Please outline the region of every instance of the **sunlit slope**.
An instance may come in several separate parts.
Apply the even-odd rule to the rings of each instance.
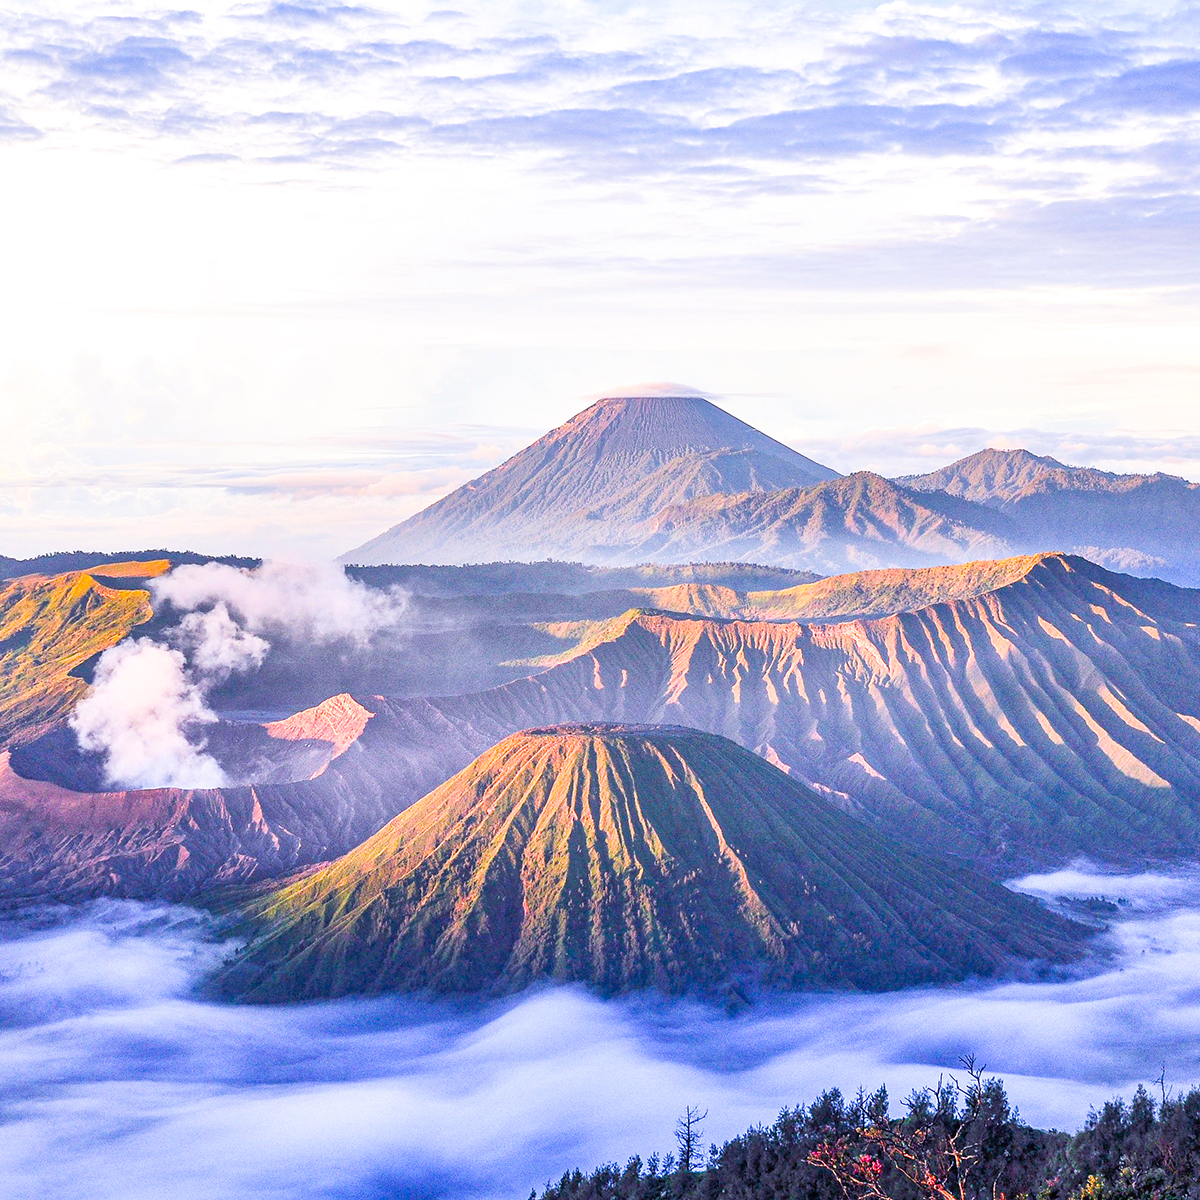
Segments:
[[[580,655],[531,678],[471,696],[375,703],[393,731],[395,754],[437,740],[450,770],[518,728],[563,721],[630,720],[681,724],[729,736],[883,826],[927,845],[1012,862],[1042,861],[1082,852],[1115,859],[1148,854],[1195,855],[1200,842],[1200,593],[1110,573],[1080,559],[1052,555],[1023,561],[1024,572],[987,592],[881,618],[826,624],[729,621],[634,613]]]
[[[142,563],[123,562],[98,566],[89,572],[70,572],[53,576],[27,575],[0,585],[0,748],[40,736],[51,724],[64,718],[87,689],[86,681],[70,673],[95,655],[118,642],[152,615],[149,593],[136,582],[169,570],[169,562],[158,561]]]
[[[258,1000],[306,999],[396,989],[511,990],[542,979],[589,982],[607,992],[650,986],[673,992],[725,984],[749,968],[784,986],[834,985],[879,988],[995,973],[1018,955],[1057,959],[1077,953],[1077,930],[1034,904],[972,874],[919,858],[847,816],[767,763],[725,739],[687,729],[592,726],[525,731],[500,743],[339,861],[255,904],[260,934],[225,980],[230,990]]]

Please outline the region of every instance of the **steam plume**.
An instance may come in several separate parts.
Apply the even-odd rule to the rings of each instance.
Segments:
[[[97,666],[92,689],[75,708],[70,722],[82,750],[103,752],[108,781],[120,787],[217,787],[227,782],[219,763],[203,750],[203,727],[218,720],[204,700],[200,686],[188,673],[183,653],[145,638],[125,641],[103,653]]]
[[[156,605],[168,604],[185,614],[156,641],[146,637],[126,640],[101,655],[90,692],[78,705],[69,722],[82,749],[103,754],[106,780],[112,787],[220,787],[230,782],[218,761],[207,750],[206,729],[218,720],[206,698],[213,687],[233,675],[257,670],[268,655],[274,640],[311,645],[343,642],[365,649],[374,634],[400,623],[407,603],[403,593],[376,591],[350,579],[335,565],[268,563],[252,572],[218,563],[182,566],[151,584]]]

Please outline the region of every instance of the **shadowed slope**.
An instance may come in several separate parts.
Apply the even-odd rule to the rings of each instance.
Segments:
[[[770,982],[793,987],[828,985],[880,988],[996,973],[1016,955],[1060,959],[1076,954],[1078,930],[1026,899],[973,875],[916,857],[864,827],[755,756],[722,738],[682,729],[598,726],[532,730],[509,737],[336,863],[254,904],[263,932],[223,981],[229,990],[257,1000],[303,999],[396,989],[511,990],[541,979],[586,981],[607,992],[649,986],[675,992],[725,984],[747,969],[763,971]]]
[[[621,557],[634,526],[670,504],[716,493],[737,493],[800,486],[836,477],[836,473],[761,433],[697,395],[620,396],[601,400],[491,471],[343,557],[353,563],[421,562],[430,563],[480,562],[489,558],[546,558],[579,554],[599,562]]]

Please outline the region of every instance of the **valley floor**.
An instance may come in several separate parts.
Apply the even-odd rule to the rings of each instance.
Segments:
[[[1084,976],[1049,982],[937,988],[878,995],[801,995],[757,1005],[735,1017],[699,1004],[638,997],[603,1003],[579,988],[545,989],[491,1004],[389,998],[270,1008],[217,1005],[198,998],[197,985],[226,953],[206,917],[187,908],[110,900],[8,919],[0,943],[0,1194],[13,1200],[64,1194],[76,1200],[207,1200],[426,1197],[521,1200],[566,1169],[672,1150],[674,1121],[689,1103],[709,1111],[703,1141],[721,1142],[835,1085],[848,1094],[885,1083],[894,1103],[972,1053],[1005,1082],[1010,1098],[1031,1125],[1074,1130],[1092,1107],[1165,1073],[1178,1092],[1200,1080],[1200,873],[1106,875],[1080,867],[1020,883],[1040,895],[1121,900],[1109,945],[1115,956]]]

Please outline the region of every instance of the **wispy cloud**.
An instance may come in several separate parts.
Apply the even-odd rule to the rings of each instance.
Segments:
[[[883,185],[906,160],[953,159],[949,172],[969,174],[986,202],[961,215],[982,241],[1022,239],[1043,248],[1070,229],[1141,230],[1157,216],[1174,230],[1191,218],[1197,170],[1193,116],[1200,107],[1200,36],[1186,12],[1172,19],[1098,9],[1089,17],[1052,5],[966,10],[900,5],[853,11],[839,20],[765,10],[730,32],[668,15],[652,25],[585,5],[550,25],[519,10],[409,21],[368,6],[277,2],[203,17],[189,13],[41,18],[28,11],[9,16],[0,32],[15,79],[15,121],[60,138],[85,123],[117,140],[135,138],[169,160],[379,167],[433,152],[527,157],[529,167],[603,182],[625,177],[689,191],[776,191],[780,169],[838,176],[854,161],[858,188]],[[1159,255],[1145,271],[1151,277],[1166,265]]]

